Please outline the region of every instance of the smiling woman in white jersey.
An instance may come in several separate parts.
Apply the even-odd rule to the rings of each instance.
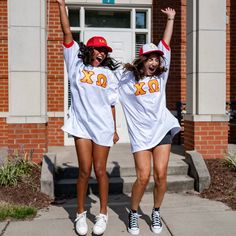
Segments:
[[[139,205],[150,177],[151,169],[151,158],[153,158],[153,172],[155,184],[153,191],[154,199],[154,204],[151,216],[152,220],[151,228],[154,233],[160,233],[162,229],[162,225],[160,215],[160,207],[166,190],[167,180],[167,170],[171,145],[174,135],[180,131],[180,127],[177,120],[166,107],[166,85],[168,77],[170,62],[170,48],[169,46],[172,34],[175,14],[175,9],[167,8],[161,11],[168,16],[163,38],[157,47],[154,43],[145,44],[140,48],[139,57],[131,64],[124,64],[125,69],[118,75],[120,80],[119,85],[120,100],[124,111],[128,127],[128,130],[131,143],[131,147],[134,158],[137,178],[132,188],[131,203],[131,208],[129,214],[129,219],[128,230],[131,234],[136,235],[140,232],[138,221],[139,216],[138,211]]]
[[[112,48],[108,46],[106,40],[100,36],[95,36],[89,39],[86,45],[82,43],[79,44],[73,40],[67,15],[65,5],[65,0],[57,0],[59,8],[61,24],[64,37],[64,56],[70,84],[71,94],[71,105],[69,111],[68,117],[62,129],[74,137],[79,167],[79,174],[77,182],[77,210],[75,222],[75,230],[78,235],[86,235],[88,231],[88,227],[86,219],[85,201],[89,179],[91,174],[92,164],[98,182],[100,203],[100,211],[96,218],[96,222],[93,228],[93,233],[99,235],[105,232],[108,220],[107,208],[108,194],[108,178],[106,172],[106,165],[110,146],[117,142],[119,138],[116,132],[115,117],[115,107],[118,91],[117,84],[117,80],[111,70],[116,69],[118,65],[115,60],[109,57],[108,53],[112,52]]]

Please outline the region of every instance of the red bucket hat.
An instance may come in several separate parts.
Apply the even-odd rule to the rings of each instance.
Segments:
[[[139,56],[140,56],[151,53],[156,53],[162,56],[165,54],[160,50],[158,48],[155,44],[151,43],[146,44],[142,45],[142,46],[139,51]]]
[[[89,47],[104,47],[109,51],[107,52],[112,52],[112,48],[107,45],[107,41],[105,40],[106,39],[100,36],[95,36],[91,38],[90,38],[87,42],[86,46]]]

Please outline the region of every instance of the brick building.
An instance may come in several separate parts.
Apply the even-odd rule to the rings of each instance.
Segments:
[[[85,41],[90,37],[96,34],[105,36],[114,49],[113,56],[124,62],[133,60],[141,43],[153,41],[158,42],[161,38],[166,20],[159,10],[168,6],[176,9],[177,14],[175,22],[173,39],[171,43],[172,53],[172,60],[167,92],[167,104],[169,109],[178,116],[183,127],[183,131],[177,142],[184,144],[186,150],[195,150],[201,153],[204,158],[222,158],[227,148],[227,144],[236,142],[235,122],[236,80],[236,34],[233,30],[236,26],[236,3],[232,0],[178,0],[174,1],[166,0],[67,0],[68,11],[74,38],[79,41]],[[62,36],[57,3],[53,0],[0,0],[0,7],[0,98],[0,147],[17,148],[22,144],[27,151],[34,149],[33,156],[35,161],[39,162],[49,146],[58,146],[73,145],[73,139],[61,131],[70,101],[67,77],[64,65],[62,47]],[[124,118],[119,104],[117,110],[117,124],[121,142],[129,142]],[[233,118],[229,120],[229,112]],[[180,117],[183,112],[187,114]]]

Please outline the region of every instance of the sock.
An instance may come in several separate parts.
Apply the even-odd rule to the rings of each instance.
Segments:
[[[154,211],[160,211],[160,210],[159,206],[158,208],[154,208]]]
[[[133,213],[137,213],[137,210],[130,209],[131,212]]]

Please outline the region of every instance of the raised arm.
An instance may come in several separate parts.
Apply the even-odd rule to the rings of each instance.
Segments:
[[[163,36],[163,39],[168,46],[170,45],[170,43],[173,31],[174,21],[175,15],[176,13],[174,9],[168,7],[168,8],[160,10],[162,11],[162,13],[166,14],[167,17],[167,21],[165,29]]]
[[[56,0],[58,3],[60,13],[60,17],[61,25],[64,37],[64,43],[68,44],[72,42],[73,40],[72,34],[70,28],[70,26],[66,10],[65,4],[65,0]]]

